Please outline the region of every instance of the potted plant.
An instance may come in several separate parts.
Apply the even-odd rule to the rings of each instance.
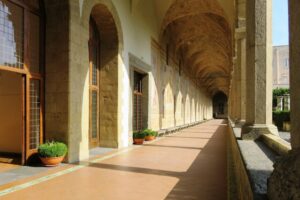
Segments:
[[[38,153],[40,158],[42,162],[45,166],[56,166],[62,162],[67,152],[67,147],[64,143],[52,141],[53,142],[47,142],[43,144],[38,147]]]
[[[146,129],[143,131],[145,134],[145,140],[147,141],[151,141],[155,139],[157,137],[158,133],[157,132],[150,129]]]
[[[136,131],[138,132],[133,132],[133,138],[134,144],[139,145],[143,144],[143,143],[145,139],[145,133],[141,131]]]

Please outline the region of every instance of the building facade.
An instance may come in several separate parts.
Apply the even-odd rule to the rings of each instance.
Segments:
[[[289,88],[289,47],[288,45],[285,45],[281,46],[273,46],[273,88]]]

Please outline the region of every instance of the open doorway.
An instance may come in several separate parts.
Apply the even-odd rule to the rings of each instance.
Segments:
[[[24,126],[23,117],[24,104],[23,103],[23,79],[21,74],[5,71],[0,71],[0,119],[1,123],[0,130],[0,162],[7,163],[20,164],[22,159]]]
[[[213,98],[213,114],[214,118],[219,119],[223,119],[227,118],[228,112],[227,97],[223,92],[219,92],[215,94]]]

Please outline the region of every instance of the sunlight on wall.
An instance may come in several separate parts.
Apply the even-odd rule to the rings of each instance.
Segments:
[[[119,68],[120,72],[119,75],[119,79],[121,84],[119,86],[119,91],[121,99],[119,101],[121,106],[121,116],[119,116],[119,118],[121,125],[120,136],[121,134],[121,147],[125,147],[129,146],[129,123],[130,109],[128,109],[130,106],[129,98],[129,94],[131,94],[129,86],[130,86],[129,78],[129,74],[126,71],[126,66],[120,54],[119,55]]]

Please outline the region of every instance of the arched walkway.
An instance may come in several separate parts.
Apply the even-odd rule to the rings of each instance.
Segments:
[[[153,143],[149,143],[142,146],[118,151],[103,156],[95,160],[89,162],[88,165],[74,166],[72,172],[68,171],[68,173],[62,171],[62,175],[46,181],[39,181],[35,180],[33,186],[0,197],[4,200],[13,199],[33,200],[41,198],[46,199],[127,199],[133,200],[136,199],[190,199],[221,200],[227,198],[226,151],[226,144],[227,124],[222,120],[214,120],[180,131],[182,132],[167,136]]]

